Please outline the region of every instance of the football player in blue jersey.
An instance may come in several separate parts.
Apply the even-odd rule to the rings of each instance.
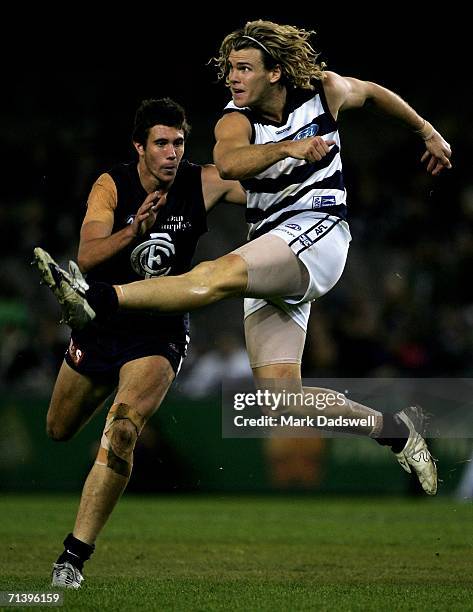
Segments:
[[[188,315],[138,311],[118,313],[105,322],[90,325],[84,330],[74,330],[55,384],[47,416],[47,433],[53,440],[66,441],[84,426],[112,392],[113,404],[108,414],[97,457],[85,483],[73,531],[64,541],[65,549],[53,566],[52,585],[78,589],[83,579],[82,568],[94,549],[95,541],[127,484],[132,470],[134,445],[146,422],[159,406],[178,372],[185,355],[189,338]],[[93,280],[117,283],[188,271],[200,236],[207,231],[206,215],[219,201],[246,204],[245,193],[238,182],[221,179],[214,165],[195,165],[182,158],[189,128],[183,108],[170,98],[144,100],[136,112],[133,141],[138,161],[121,164],[100,175],[91,189],[81,230],[78,259],[80,267]],[[43,251],[40,260],[49,283],[54,282],[47,254]],[[77,271],[71,263],[71,276]]]

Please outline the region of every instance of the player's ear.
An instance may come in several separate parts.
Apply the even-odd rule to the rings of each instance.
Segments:
[[[143,145],[144,144],[135,141],[134,140],[133,144],[139,156],[145,155],[144,154],[145,149]]]
[[[275,65],[270,71],[270,83],[275,83],[281,80],[282,74],[282,70],[280,65]]]

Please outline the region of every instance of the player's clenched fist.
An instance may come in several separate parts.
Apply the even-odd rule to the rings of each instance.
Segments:
[[[289,141],[287,143],[289,156],[298,159],[304,159],[309,162],[314,162],[319,161],[329,153],[330,147],[337,143],[333,140],[325,140],[319,136],[315,136],[308,138],[299,140]]]

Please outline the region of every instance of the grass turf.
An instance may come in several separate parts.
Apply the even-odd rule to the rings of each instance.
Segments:
[[[79,592],[65,591],[65,609],[70,610],[254,610],[288,611],[303,610],[470,610],[473,579],[471,568],[473,506],[444,499],[407,500],[388,498],[366,499],[342,499],[330,497],[139,497],[124,496],[99,540],[96,552],[85,568],[86,582]],[[60,496],[12,496],[3,496],[0,505],[2,554],[0,560],[0,591],[48,591],[50,565],[61,550],[61,541],[70,529],[77,507],[78,498]]]

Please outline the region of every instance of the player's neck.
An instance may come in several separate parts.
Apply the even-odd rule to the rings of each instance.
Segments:
[[[168,191],[172,184],[172,182],[165,182],[161,181],[149,172],[147,168],[143,165],[138,162],[137,167],[138,174],[140,182],[145,191],[148,193],[158,190]]]
[[[272,90],[266,98],[262,100],[260,106],[259,104],[258,112],[265,118],[278,123],[282,121],[287,98],[287,89],[283,86],[278,86],[277,89]]]

